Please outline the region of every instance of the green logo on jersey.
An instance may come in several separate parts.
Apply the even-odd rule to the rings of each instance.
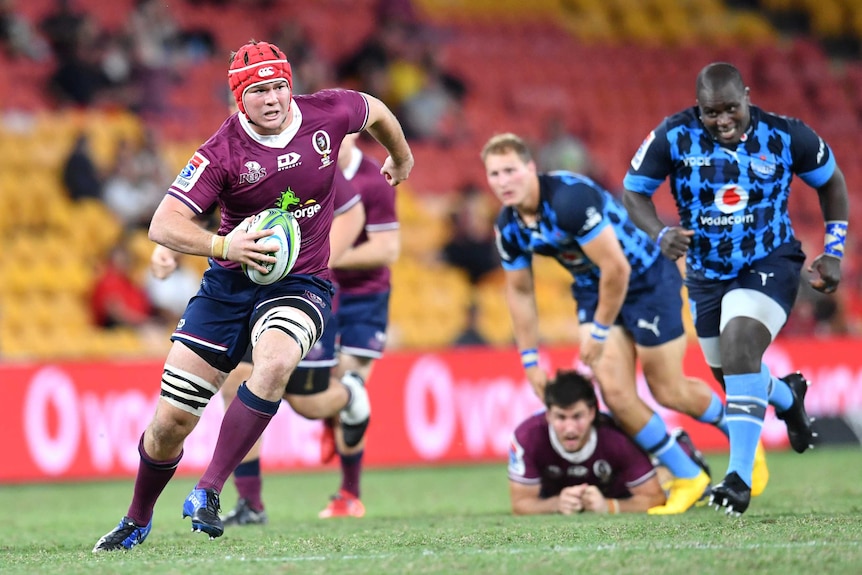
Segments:
[[[299,198],[295,194],[290,187],[285,191],[283,192],[276,205],[278,208],[286,211],[290,211],[290,208],[300,203]]]

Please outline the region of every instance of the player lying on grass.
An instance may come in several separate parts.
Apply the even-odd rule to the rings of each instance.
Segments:
[[[606,415],[598,412],[596,395],[592,382],[575,370],[559,370],[554,381],[548,383],[544,392],[546,411],[532,415],[516,428],[511,443],[508,470],[512,511],[516,514],[562,513],[566,515],[588,511],[598,513],[642,512],[665,503],[666,495],[660,482],[658,470],[645,452]],[[691,456],[702,461],[702,455],[694,449],[684,431],[677,438]]]

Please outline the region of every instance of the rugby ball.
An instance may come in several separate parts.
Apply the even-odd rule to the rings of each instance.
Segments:
[[[248,231],[258,231],[272,229],[276,232],[272,235],[256,241],[270,248],[277,260],[275,263],[266,263],[267,272],[263,273],[242,263],[243,272],[253,282],[260,285],[270,285],[288,276],[298,257],[301,239],[299,223],[288,211],[270,207],[254,216],[248,227]]]

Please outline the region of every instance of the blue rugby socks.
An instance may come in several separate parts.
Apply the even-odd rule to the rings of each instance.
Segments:
[[[696,477],[701,473],[701,469],[688,455],[677,442],[675,437],[669,434],[665,423],[655,412],[649,421],[634,437],[635,442],[641,447],[660,461],[675,477],[689,479]]]
[[[761,371],[757,373],[725,375],[726,397],[726,416],[729,430],[730,448],[730,458],[727,474],[734,472],[750,487],[752,483],[752,471],[756,450],[760,437],[768,401],[767,391],[769,380],[768,372]]]

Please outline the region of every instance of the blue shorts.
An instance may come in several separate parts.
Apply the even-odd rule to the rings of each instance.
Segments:
[[[381,357],[386,343],[386,336],[388,324],[390,291],[377,293],[357,295],[343,294],[339,297],[339,308],[333,322],[338,325],[339,335],[339,351],[349,355],[376,359]]]
[[[251,329],[258,317],[273,307],[284,306],[300,308],[314,320],[318,320],[317,333],[321,333],[330,317],[333,288],[331,282],[311,275],[295,274],[268,286],[254,284],[239,270],[232,270],[212,263],[204,273],[200,290],[191,299],[171,338],[184,344],[217,369],[226,372],[232,371],[243,358],[249,346]]]
[[[621,311],[614,324],[623,327],[632,337],[637,345],[648,347],[658,346],[678,338],[685,333],[682,318],[682,278],[675,263],[664,257],[659,257],[645,273],[631,281]],[[572,291],[578,305],[578,318],[581,323],[591,323],[598,303],[598,291],[594,289],[585,289],[579,290],[574,285]]]
[[[337,363],[336,353],[340,352],[355,356],[377,359],[382,356],[386,341],[386,333],[388,325],[390,291],[380,293],[356,295],[339,293],[337,297],[337,309],[327,325],[323,335],[299,366],[308,368],[332,366]]]
[[[699,279],[689,272],[686,282],[691,310],[698,338],[718,337],[720,333],[720,325],[722,300],[727,293],[736,289],[750,289],[763,294],[776,302],[789,315],[797,297],[801,271],[805,258],[798,241],[781,246],[766,256],[741,269],[736,278],[724,280],[711,280]]]

